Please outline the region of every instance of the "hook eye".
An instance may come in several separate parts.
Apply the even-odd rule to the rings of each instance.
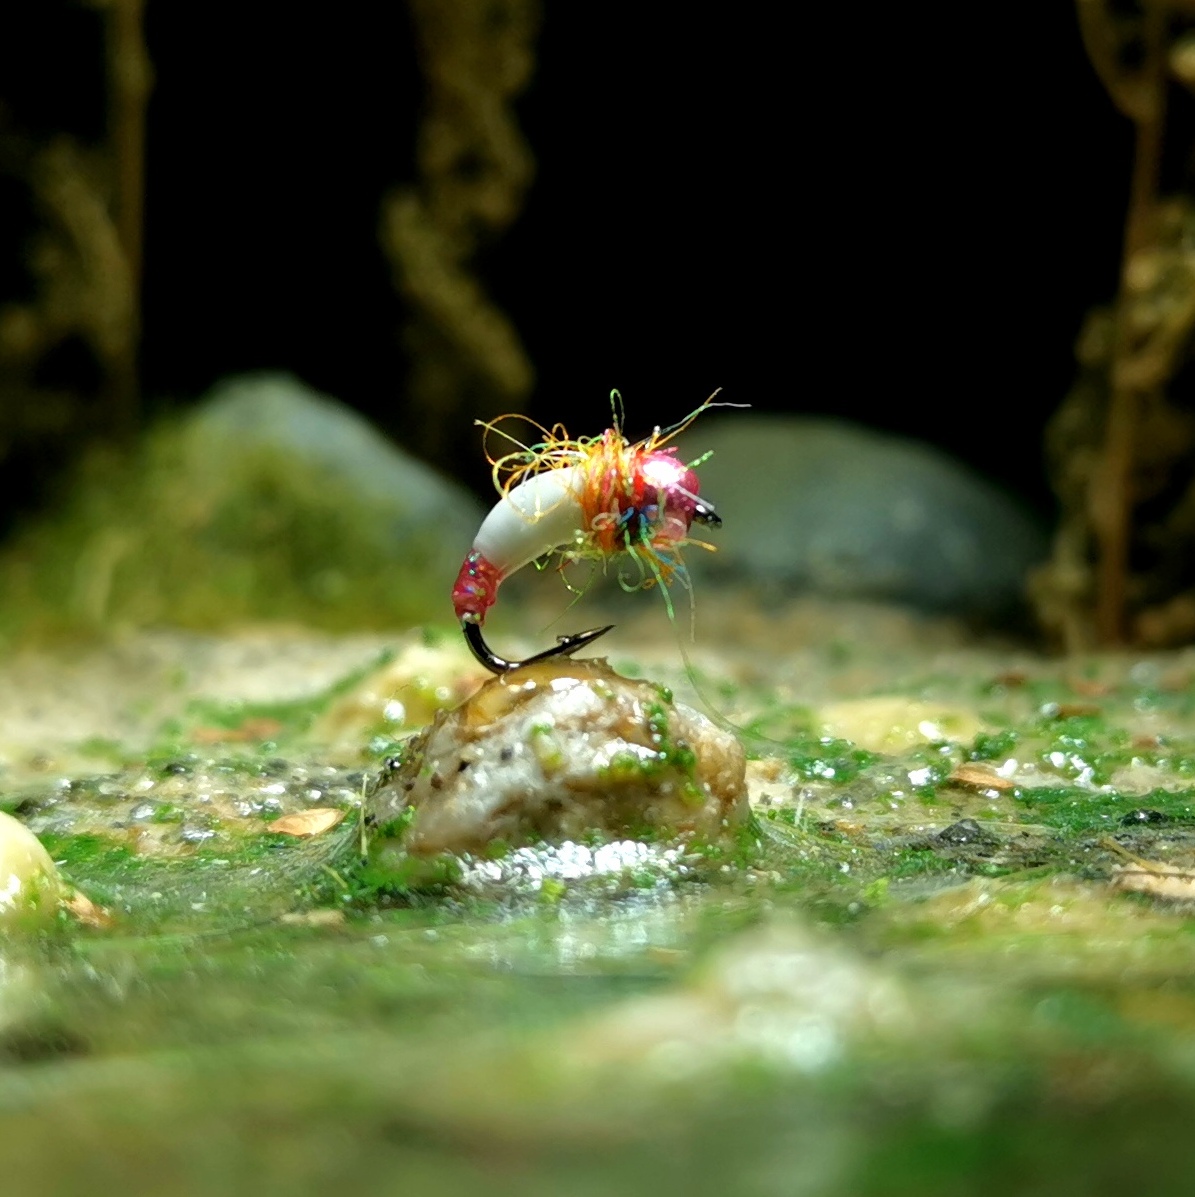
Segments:
[[[722,526],[722,520],[715,510],[713,505],[699,499],[695,504],[693,517],[694,521],[712,528],[718,528]]]

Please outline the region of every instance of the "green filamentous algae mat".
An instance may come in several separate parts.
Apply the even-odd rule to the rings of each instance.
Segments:
[[[801,605],[778,613],[707,602],[693,658],[700,690],[721,715],[743,728],[754,816],[748,831],[714,849],[636,841],[507,847],[417,875],[370,856],[360,806],[407,735],[469,690],[469,661],[452,635],[328,637],[274,630],[224,637],[145,632],[99,646],[15,656],[0,672],[0,805],[35,829],[65,875],[108,914],[93,927],[68,914],[43,938],[9,937],[0,949],[0,1176],[13,1194],[486,1194],[492,1197],[625,1194],[852,1195],[1190,1193],[1195,1164],[1195,653],[1055,659],[885,610]],[[668,629],[646,617],[608,638],[611,664],[697,702]],[[278,830],[280,817],[332,810],[346,817],[309,837]]]

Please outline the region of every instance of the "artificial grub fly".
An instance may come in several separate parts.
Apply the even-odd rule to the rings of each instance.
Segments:
[[[581,560],[602,564],[624,554],[639,570],[631,589],[659,584],[664,589],[678,576],[688,585],[680,550],[689,543],[714,548],[689,536],[693,523],[719,528],[721,521],[711,503],[700,497],[696,468],[705,458],[685,464],[670,441],[713,403],[718,391],[680,423],[631,444],[622,433],[621,398],[614,391],[614,425],[598,437],[573,439],[559,423],[550,430],[528,420],[544,439],[525,446],[495,428],[502,421],[478,422],[489,434],[505,435],[519,448],[490,459],[500,499],[485,518],[462,565],[451,595],[468,647],[482,665],[496,673],[577,651],[612,629],[609,625],[558,638],[557,645],[522,661],[508,661],[491,651],[480,629],[503,581],[523,566],[554,554],[562,567]]]

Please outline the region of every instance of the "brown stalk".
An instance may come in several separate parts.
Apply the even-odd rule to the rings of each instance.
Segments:
[[[1145,3],[1142,25],[1144,57],[1140,70],[1129,76],[1117,68],[1107,12],[1100,0],[1077,0],[1081,27],[1092,61],[1116,103],[1136,124],[1136,145],[1124,240],[1109,402],[1101,464],[1092,476],[1088,502],[1097,546],[1095,624],[1098,639],[1105,644],[1122,643],[1126,638],[1127,584],[1133,501],[1132,478],[1136,433],[1143,402],[1160,387],[1162,380],[1141,380],[1136,369],[1141,348],[1133,342],[1131,314],[1135,296],[1132,275],[1138,256],[1151,246],[1155,233],[1166,100],[1166,52],[1167,14],[1162,3]]]
[[[119,240],[125,256],[132,301],[132,328],[123,351],[111,364],[113,376],[110,381],[113,430],[126,437],[136,430],[139,412],[137,361],[140,332],[145,176],[146,110],[152,85],[152,72],[144,37],[144,0],[96,0],[105,13],[109,99],[108,135],[114,167],[114,216]]]

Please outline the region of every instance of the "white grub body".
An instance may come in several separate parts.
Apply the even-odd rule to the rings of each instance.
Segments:
[[[472,547],[504,577],[561,546],[571,544],[584,529],[584,517],[579,492],[581,480],[578,466],[566,466],[534,475],[510,490],[485,517]]]

